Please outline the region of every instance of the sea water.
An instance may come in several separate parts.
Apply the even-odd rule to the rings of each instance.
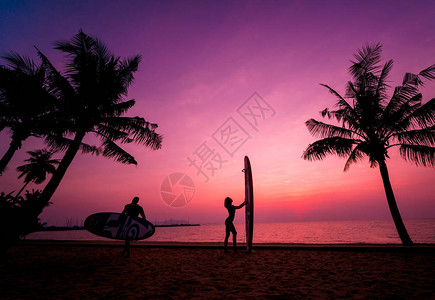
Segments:
[[[254,243],[292,243],[315,244],[348,244],[358,243],[381,244],[401,244],[393,221],[387,220],[374,220],[372,221],[341,221],[307,222],[267,223],[254,224]],[[157,227],[154,235],[145,241],[149,242],[153,241],[160,242],[222,242],[225,234],[225,224],[215,224],[211,225],[168,227]],[[404,220],[405,225],[412,240],[416,243],[426,243],[435,244],[435,218],[419,220]],[[85,230],[71,230],[69,231],[52,231],[36,232],[29,235],[25,239],[39,240],[77,240],[81,241],[92,240],[111,240],[94,235]],[[238,234],[238,242],[245,242],[245,224],[235,224]]]

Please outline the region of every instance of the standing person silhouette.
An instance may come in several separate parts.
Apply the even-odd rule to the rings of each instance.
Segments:
[[[125,205],[124,209],[121,214],[120,219],[126,216],[138,217],[140,215],[143,219],[147,220],[146,219],[143,208],[139,205],[137,203],[139,202],[139,198],[135,196],[130,204]],[[127,236],[125,241],[125,245],[123,250],[121,254],[123,256],[129,257],[130,255],[130,241],[128,236]]]
[[[234,252],[237,253],[237,248],[236,244],[237,238],[237,232],[233,223],[236,209],[239,209],[246,205],[246,199],[241,205],[237,206],[232,205],[233,200],[231,198],[227,197],[225,200],[224,205],[225,207],[228,211],[229,215],[226,219],[225,221],[226,229],[226,233],[224,243],[224,250],[226,254],[228,252],[227,248],[228,240],[231,232],[233,235],[233,244]]]

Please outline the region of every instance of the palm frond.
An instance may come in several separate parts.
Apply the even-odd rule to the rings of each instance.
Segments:
[[[6,60],[8,62],[10,67],[14,70],[22,71],[24,73],[28,75],[33,75],[37,73],[38,68],[34,61],[31,58],[19,55],[17,52],[12,51],[7,55],[0,57]]]
[[[430,127],[432,128],[428,128],[416,130],[410,130],[405,132],[401,132],[395,135],[394,137],[396,137],[399,142],[403,144],[409,144],[423,146],[427,146],[434,147],[435,145],[435,126]]]
[[[157,124],[153,124],[146,121],[140,117],[117,117],[115,118],[105,118],[104,121],[106,125],[111,127],[114,129],[123,131],[129,134],[130,139],[135,143],[147,146],[154,150],[161,148],[162,136],[156,133],[155,130],[157,128]]]
[[[435,79],[435,64],[434,64],[429,67],[423,70],[419,73],[419,75],[427,79],[431,80]]]
[[[331,94],[335,95],[338,99],[336,106],[340,109],[333,111],[327,109],[322,112],[322,116],[327,115],[329,119],[332,117],[339,121],[343,121],[348,124],[350,128],[357,128],[358,126],[357,116],[353,107],[337,92],[329,86],[325,84],[320,84],[328,89]]]
[[[80,149],[82,153],[87,154],[85,153],[90,153],[94,155],[99,155],[101,151],[98,147],[87,144],[82,142],[80,145]]]
[[[68,99],[72,99],[76,96],[76,91],[67,79],[54,67],[49,59],[35,46],[35,48],[37,51],[38,55],[41,59],[47,71],[48,81],[49,79],[48,85],[50,92],[56,96],[60,99],[64,98]]]
[[[138,55],[132,58],[121,60],[119,64],[118,77],[123,86],[126,88],[131,84],[134,78],[133,75],[138,69],[139,64],[142,58],[140,55]]]
[[[303,154],[303,159],[308,160],[322,160],[328,155],[336,155],[340,157],[345,157],[351,153],[353,146],[357,143],[355,140],[338,137],[332,137],[330,138],[326,138],[315,142],[309,145]]]
[[[345,164],[344,171],[345,172],[347,172],[349,169],[351,164],[356,163],[364,158],[365,154],[362,150],[363,144],[357,144],[350,154]]]
[[[111,105],[105,109],[105,114],[112,117],[115,116],[115,118],[122,115],[135,105],[135,100],[131,99],[131,100],[119,102],[112,105]]]
[[[418,90],[414,87],[407,85],[403,86],[399,86],[395,88],[391,99],[387,105],[384,110],[383,117],[384,120],[388,120],[390,117],[392,115],[401,109],[403,110],[403,106],[407,104],[408,105],[414,101],[421,101],[421,96],[419,100]]]
[[[95,39],[87,35],[81,30],[69,41],[59,41],[55,43],[55,49],[62,51],[67,55],[68,61],[64,70],[64,72],[68,77],[74,86],[76,86],[79,94],[85,92],[80,92],[80,90],[86,90],[95,84],[96,75],[99,69],[98,62],[98,57],[96,53],[96,45],[97,43]]]
[[[338,137],[349,138],[352,136],[353,132],[347,129],[340,127],[332,125],[317,121],[314,119],[310,119],[305,123],[309,131],[313,136],[322,137]]]
[[[421,105],[421,96],[419,93],[420,98],[419,102],[411,106],[409,110],[406,114],[399,114],[399,112],[395,113],[399,116],[395,119],[399,119],[395,127],[398,132],[406,130],[410,128],[416,128],[419,126],[424,129],[425,128],[432,127],[435,123],[435,99],[430,100],[430,101],[423,105]],[[402,119],[398,118],[402,117]]]
[[[357,79],[362,77],[366,74],[375,72],[379,69],[378,64],[380,62],[380,58],[382,50],[382,46],[379,42],[378,44],[370,45],[368,44],[359,49],[357,54],[354,55],[356,61],[352,61],[352,65],[349,69],[350,74]]]
[[[107,64],[111,64],[116,65],[119,58],[115,58],[113,54],[111,53],[109,49],[103,42],[96,38],[95,37],[94,43],[95,41],[95,48],[94,50],[96,54],[100,61],[100,65],[103,66]]]
[[[423,85],[423,82],[418,75],[411,73],[405,73],[402,83],[404,85],[411,85],[416,86]]]
[[[45,139],[45,143],[49,146],[52,151],[58,151],[63,152],[67,150],[71,145],[73,142],[73,140],[64,136],[60,135],[49,134],[51,135],[47,135]],[[100,150],[98,147],[87,144],[83,142],[82,142],[80,146],[80,150],[84,153],[90,153],[95,155],[99,155],[100,154]]]
[[[417,122],[418,125],[423,128],[431,127],[435,125],[435,98],[432,98],[432,99],[423,105],[418,107],[415,111],[411,113],[408,117],[410,123]]]
[[[161,149],[162,145],[163,136],[157,133],[153,130],[148,127],[143,127],[136,131],[133,135],[134,142],[137,144],[140,144],[150,148],[150,149],[155,150]]]
[[[389,86],[386,82],[386,81],[391,70],[393,65],[393,60],[389,60],[384,66],[379,77],[376,90],[375,97],[380,98],[386,97],[385,96],[386,88],[390,87]]]
[[[22,165],[18,167],[17,166],[16,171],[21,172],[21,173],[18,177],[18,179],[23,178],[21,177],[25,176],[28,171],[27,170],[29,169],[28,165]]]
[[[431,80],[435,79],[435,63],[427,68],[421,71],[418,75],[411,73],[406,73],[403,80],[402,84],[404,85],[423,86],[424,84],[422,77],[426,79]]]
[[[104,124],[99,124],[94,132],[99,136],[103,138],[104,139],[110,139],[114,141],[122,140],[121,141],[121,143],[130,143],[133,141],[130,137],[129,139],[130,134],[129,133],[119,129],[117,129],[112,126],[108,126]]]
[[[87,53],[92,50],[96,42],[93,38],[87,35],[80,29],[78,34],[77,34],[69,41],[59,41],[55,43],[55,49],[59,50],[65,53],[70,56],[74,55],[78,56],[82,54]]]
[[[72,140],[68,138],[61,135],[58,135],[50,134],[46,136],[45,140],[44,140],[46,145],[53,151],[62,151],[60,152],[66,151],[71,144],[72,144]]]
[[[338,98],[337,106],[341,107],[342,108],[346,108],[352,110],[352,108],[340,94],[328,85],[324,84],[319,84],[322,86],[326,87],[329,91],[332,94]]]
[[[146,122],[144,118],[138,117],[116,117],[110,116],[112,117],[106,117],[102,119],[102,122],[107,126],[113,127],[114,128],[118,130],[129,131],[135,130],[135,129],[139,127],[148,126],[149,124],[150,123]]]
[[[421,108],[422,95],[418,94],[406,100],[406,102],[399,101],[389,107],[391,109],[388,111],[384,110],[384,112],[380,120],[384,123],[386,127],[395,131],[402,131],[407,129],[413,125],[413,114]]]
[[[347,98],[351,98],[355,99],[359,95],[360,91],[358,91],[353,82],[349,81],[348,82],[346,86],[346,96]]]
[[[103,149],[102,155],[105,157],[110,158],[114,158],[115,160],[124,164],[132,164],[137,165],[137,163],[133,156],[128,153],[113,142],[113,141],[106,139],[103,143],[102,147]]]
[[[435,147],[415,145],[404,144],[400,146],[400,155],[406,160],[412,162],[418,166],[431,167],[435,167]]]

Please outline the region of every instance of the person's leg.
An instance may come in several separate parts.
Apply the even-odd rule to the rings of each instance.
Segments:
[[[125,242],[123,250],[121,253],[121,256],[124,256],[126,254],[127,250],[127,240],[125,240]]]
[[[230,235],[230,231],[231,232],[229,227],[230,226],[226,225],[226,233],[224,243],[224,251],[227,252],[228,252],[227,249],[228,240]]]
[[[128,238],[126,241],[126,257],[129,257],[130,255],[130,241]]]
[[[229,228],[233,236],[233,244],[234,252],[237,252],[237,232],[233,223],[232,222],[230,227],[229,225],[230,228]]]
[[[129,257],[130,255],[130,241],[131,240],[127,239],[126,238],[124,248],[121,254],[123,256]]]

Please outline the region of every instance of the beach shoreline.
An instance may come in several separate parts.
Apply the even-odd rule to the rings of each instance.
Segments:
[[[435,252],[435,244],[429,244],[417,243],[412,246],[404,246],[401,244],[386,244],[364,243],[340,243],[320,244],[292,243],[253,243],[253,249],[286,250],[303,250],[354,251],[388,251],[411,252]],[[22,240],[15,244],[18,246],[36,246],[41,245],[60,246],[71,245],[69,246],[110,247],[122,247],[125,241],[117,240],[109,240],[105,241],[99,240]],[[194,248],[223,249],[223,242],[185,242],[163,241],[152,241],[152,242],[141,240],[141,241],[131,241],[131,247],[136,248]],[[237,248],[243,251],[246,246],[244,242],[239,242]]]
[[[3,299],[56,299],[60,298],[73,299],[82,298],[95,299],[134,299],[138,298],[157,299],[214,299],[227,298],[231,299],[252,298],[333,299],[433,299],[435,282],[435,245],[418,245],[414,247],[405,247],[398,245],[256,245],[254,253],[247,254],[242,245],[237,253],[224,253],[221,243],[133,243],[130,259],[118,256],[122,249],[122,241],[94,241],[90,242],[76,241],[21,241],[11,248],[1,262],[0,287]]]

